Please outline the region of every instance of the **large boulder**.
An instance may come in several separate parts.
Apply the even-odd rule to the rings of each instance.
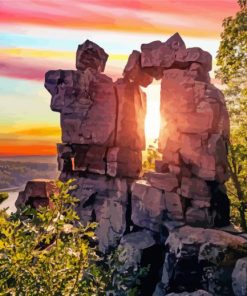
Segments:
[[[152,83],[153,79],[150,75],[143,71],[141,67],[141,53],[135,50],[134,50],[129,57],[123,73],[124,75],[124,77],[126,77],[130,80],[134,81],[135,83],[144,87],[146,87],[150,84]]]
[[[166,245],[168,248],[163,268],[161,283],[164,289],[169,292],[175,291],[180,292],[198,289],[204,289],[216,296],[228,295],[232,295],[231,279],[231,275],[234,265],[238,258],[242,257],[244,252],[247,253],[247,239],[218,230],[212,229],[194,228],[189,226],[185,226],[171,231],[166,241]]]
[[[124,263],[124,268],[127,269],[131,267],[134,268],[138,267],[141,263],[142,251],[148,248],[153,246],[156,242],[151,231],[146,230],[142,230],[137,232],[129,233],[123,236],[120,242],[120,244],[118,248],[120,252],[120,258],[119,256],[120,262]]]
[[[32,180],[27,182],[24,191],[20,192],[17,199],[15,203],[16,207],[22,207],[26,205],[30,205],[35,208],[37,208],[41,206],[52,206],[52,204],[49,197],[53,194],[58,193],[58,189],[54,181],[49,179],[34,179]]]

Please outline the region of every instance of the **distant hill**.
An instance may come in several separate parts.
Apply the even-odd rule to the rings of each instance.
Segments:
[[[56,155],[52,156],[47,156],[31,155],[29,156],[0,156],[0,161],[6,161],[23,162],[41,163],[57,163],[57,159]]]
[[[4,190],[8,191],[9,188],[21,187],[29,180],[37,178],[49,178],[53,179],[58,177],[57,165],[56,160],[56,156],[15,156],[13,157],[0,157],[0,190]]]

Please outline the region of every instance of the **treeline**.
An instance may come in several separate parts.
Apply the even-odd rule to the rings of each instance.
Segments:
[[[37,178],[56,178],[57,174],[57,165],[54,163],[42,163],[24,162],[8,161],[4,161],[0,160],[0,190],[3,189],[22,186],[24,184],[29,180]]]

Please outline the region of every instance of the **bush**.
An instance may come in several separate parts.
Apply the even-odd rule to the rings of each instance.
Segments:
[[[0,192],[0,204],[7,199],[8,199],[9,195],[7,192]]]
[[[150,171],[151,170],[155,170],[155,161],[157,160],[161,160],[162,158],[157,148],[153,145],[149,145],[146,151],[145,152],[144,159],[142,166],[144,172]]]
[[[36,210],[28,207],[19,210],[9,217],[3,209],[0,213],[0,295],[55,295],[90,295],[105,296],[108,289],[115,289],[125,290],[125,295],[138,295],[136,288],[136,275],[127,274],[128,280],[127,286],[125,277],[121,277],[116,280],[116,271],[119,265],[118,260],[111,254],[104,260],[103,256],[97,251],[95,234],[94,230],[97,225],[94,222],[84,226],[80,223],[74,208],[78,200],[68,193],[72,185],[72,181],[65,183],[58,182],[59,193],[51,196],[51,202],[52,206],[48,208],[41,207]],[[130,293],[126,290],[129,289]]]

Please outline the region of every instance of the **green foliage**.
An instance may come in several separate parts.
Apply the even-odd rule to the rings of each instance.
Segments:
[[[66,183],[58,182],[59,193],[50,196],[52,207],[41,207],[37,210],[27,207],[20,209],[9,217],[4,210],[0,212],[0,295],[43,295],[55,296],[62,295],[76,295],[105,296],[108,290],[125,291],[127,294],[113,294],[116,295],[137,295],[138,278],[143,272],[142,268],[133,275],[128,271],[116,274],[121,264],[118,259],[116,253],[112,253],[105,258],[97,251],[95,233],[96,223],[91,223],[85,226],[81,224],[74,208],[78,200],[68,193],[73,187],[72,180]]]
[[[139,266],[133,266],[126,268],[125,263],[126,253],[124,249],[120,250],[120,249],[109,254],[106,261],[105,261],[107,266],[107,270],[111,270],[111,273],[107,274],[108,279],[107,281],[109,284],[107,288],[108,295],[125,296],[141,296],[139,292],[139,287],[143,278],[145,278],[149,271],[149,267],[144,267],[140,268]]]
[[[159,153],[157,148],[155,146],[151,145],[149,145],[146,151],[145,150],[146,155],[144,155],[144,159],[145,159],[142,165],[144,171],[156,170],[155,169],[155,161],[161,159],[160,153]]]
[[[226,96],[227,104],[230,115],[231,129],[231,139],[229,145],[229,155],[228,159],[229,165],[230,179],[227,185],[230,194],[232,205],[232,213],[234,217],[234,222],[240,223],[243,229],[247,230],[246,220],[247,198],[247,110],[247,9],[246,0],[239,0],[240,9],[235,16],[226,18],[223,22],[223,31],[221,35],[221,41],[217,56],[217,66],[218,64],[217,77],[219,77],[224,85],[224,92]]]
[[[9,195],[7,192],[0,192],[0,204],[7,199],[8,199]]]

